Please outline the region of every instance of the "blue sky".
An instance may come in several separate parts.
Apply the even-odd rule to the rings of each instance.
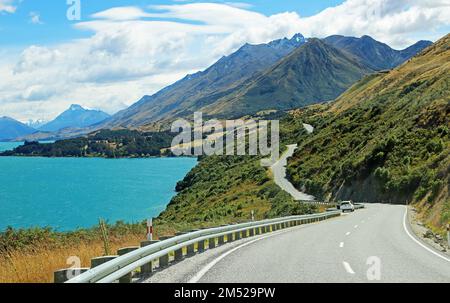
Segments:
[[[267,0],[163,0],[159,1],[129,0],[81,0],[81,20],[69,21],[66,16],[69,7],[65,0],[0,0],[0,93],[0,116],[10,116],[22,121],[42,119],[50,120],[73,104],[100,109],[112,114],[134,103],[144,95],[152,94],[189,74],[205,69],[223,56],[230,54],[246,43],[263,43],[301,33],[307,37],[324,37],[336,34],[358,37],[368,35],[397,49],[402,49],[420,40],[430,40],[435,41],[450,31],[450,4],[448,0]]]
[[[66,4],[66,0],[23,0],[17,7],[15,14],[1,14],[0,20],[0,45],[7,46],[20,46],[32,44],[52,43],[77,38],[90,36],[88,33],[76,30],[72,27],[73,23],[66,18],[66,12],[69,6]],[[276,0],[252,0],[244,2],[253,10],[268,15],[288,11],[295,11],[302,16],[310,16],[318,13],[328,7],[337,5],[343,2],[343,0],[288,0],[284,1]],[[137,1],[129,0],[81,0],[82,16],[82,20],[89,20],[92,14],[105,10],[112,7],[129,6],[136,6],[144,8],[150,5],[165,5],[177,3],[196,2],[214,2],[212,1],[172,1],[168,0],[164,1],[149,1],[141,0]],[[40,24],[33,24],[30,19],[32,13],[39,14]],[[213,1],[219,3],[231,3],[231,1]]]

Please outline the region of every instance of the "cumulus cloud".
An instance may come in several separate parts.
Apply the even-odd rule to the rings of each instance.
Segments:
[[[252,11],[248,6],[240,4],[198,3],[184,3],[143,7],[116,7],[94,14],[90,19],[75,24],[75,29],[89,33],[89,37],[51,46],[29,46],[17,57],[0,60],[0,90],[2,98],[0,102],[0,112],[25,120],[42,118],[51,119],[72,103],[80,103],[86,107],[99,108],[112,113],[130,105],[144,95],[153,93],[189,73],[204,69],[222,56],[229,54],[245,43],[263,43],[300,32],[306,36],[323,37],[334,34],[358,36],[368,35],[397,48],[403,48],[420,39],[435,39],[449,28],[449,1],[393,0],[347,0],[343,4],[329,8],[313,16],[303,17],[295,12],[286,12],[268,16]],[[0,8],[11,1],[0,0]]]

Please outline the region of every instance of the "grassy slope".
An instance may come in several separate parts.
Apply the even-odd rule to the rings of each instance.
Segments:
[[[312,136],[297,138],[301,146],[289,163],[288,172],[294,184],[299,187],[304,185],[311,194],[327,199],[351,199],[395,203],[418,202],[431,225],[441,227],[450,220],[450,204],[448,196],[450,160],[449,120],[450,110],[449,99],[450,69],[450,36],[448,35],[437,43],[403,65],[387,73],[368,76],[356,84],[333,103],[321,107],[314,116],[308,116],[315,121],[316,131]],[[305,114],[300,111],[296,114],[303,118]]]

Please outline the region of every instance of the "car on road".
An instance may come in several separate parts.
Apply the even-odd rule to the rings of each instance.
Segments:
[[[340,205],[339,209],[343,211],[341,212],[345,212],[348,211],[353,212],[355,209],[354,205],[352,201],[342,201],[340,204]]]

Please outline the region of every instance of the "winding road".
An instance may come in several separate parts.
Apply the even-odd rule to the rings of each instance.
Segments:
[[[315,197],[307,194],[296,189],[288,179],[287,180],[286,173],[287,159],[291,157],[294,153],[297,148],[297,143],[292,145],[287,145],[287,150],[270,168],[273,174],[274,178],[274,182],[283,190],[290,194],[295,200],[300,201],[316,201]],[[304,122],[303,126],[308,133],[309,134],[313,133],[314,129],[313,125],[305,124]]]
[[[292,156],[298,146],[296,145],[287,145],[287,151],[281,156],[279,160],[274,163],[271,167],[271,171],[272,171],[275,183],[283,190],[290,194],[295,200],[300,201],[315,201],[315,197],[302,192],[296,189],[292,184],[286,177],[286,171],[287,159]]]
[[[215,283],[236,282],[372,282],[450,282],[450,258],[434,250],[416,239],[406,221],[406,207],[401,205],[367,204],[365,209],[357,210],[356,212],[318,223],[299,226],[233,242],[194,256],[154,274],[147,282],[211,282]]]

